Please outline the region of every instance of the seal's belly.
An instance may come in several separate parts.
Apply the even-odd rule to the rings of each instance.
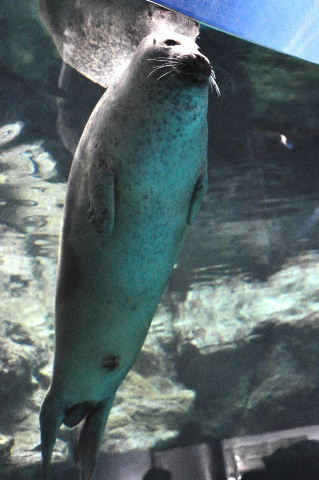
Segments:
[[[84,291],[94,293],[92,286],[94,283],[96,295],[100,296],[104,288],[104,295],[116,295],[118,299],[127,296],[136,297],[142,296],[148,302],[148,289],[156,292],[157,288],[161,291],[173,266],[184,237],[192,194],[201,165],[201,157],[193,161],[192,169],[184,169],[183,176],[176,168],[166,169],[167,181],[158,177],[156,170],[146,167],[143,172],[138,169],[117,177],[115,197],[115,218],[113,231],[97,234],[93,226],[88,223],[87,207],[88,202],[80,190],[82,202],[78,203],[76,198],[72,198],[72,205],[68,205],[68,216],[65,220],[65,224],[69,225],[68,230],[64,232],[62,243],[62,254],[60,283],[63,283],[63,278],[73,278],[72,271],[76,272],[74,282],[69,282],[75,296],[77,289],[82,297]]]
[[[163,201],[161,208],[157,202],[150,200],[143,203],[142,207],[124,211],[124,206],[118,203],[117,220],[112,234],[97,235],[93,230],[85,240],[79,233],[84,230],[88,231],[87,221],[84,214],[74,218],[82,218],[86,225],[77,225],[78,234],[63,238],[57,296],[56,361],[56,370],[64,371],[63,375],[54,375],[57,382],[63,381],[63,389],[79,399],[87,397],[102,398],[106,391],[117,387],[133,363],[143,343],[151,321],[158,304],[182,243],[187,221],[188,208],[176,208],[174,214]],[[100,366],[103,358],[109,354],[113,354],[122,359],[120,367],[114,373],[108,373]],[[87,378],[82,387],[74,380],[79,378],[79,368],[82,372],[80,377]]]
[[[128,316],[136,316],[143,325],[143,317],[148,318],[158,303],[165,284],[176,260],[183,238],[188,215],[182,213],[169,219],[153,212],[149,215],[146,210],[145,215],[137,214],[125,219],[119,220],[112,233],[99,236],[94,232],[84,240],[80,237],[68,239],[64,238],[61,254],[57,298],[57,316],[68,316],[68,325],[74,324],[70,330],[81,323],[85,326],[99,323],[103,325],[107,321],[106,330],[111,331],[109,316],[114,316],[116,322],[124,321]]]

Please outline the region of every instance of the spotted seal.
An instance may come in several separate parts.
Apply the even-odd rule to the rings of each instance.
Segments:
[[[81,470],[81,480],[92,479],[100,443],[116,391],[131,367],[142,346],[151,321],[181,247],[187,225],[192,223],[200,208],[206,188],[208,86],[211,70],[209,62],[190,38],[170,31],[148,35],[140,44],[125,72],[108,89],[95,108],[85,128],[75,155],[69,179],[59,257],[56,303],[56,341],[53,378],[40,413],[44,479],[48,478],[49,466],[57,432],[62,423],[72,428],[84,419],[76,454]]]

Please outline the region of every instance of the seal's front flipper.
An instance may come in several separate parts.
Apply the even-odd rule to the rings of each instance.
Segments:
[[[191,225],[196,218],[199,212],[203,202],[203,200],[206,194],[208,182],[207,177],[207,170],[206,165],[198,179],[195,185],[193,192],[188,215],[188,224]]]
[[[49,474],[50,464],[58,430],[63,420],[63,408],[60,402],[56,401],[50,394],[50,391],[45,398],[41,408],[40,415],[41,440],[42,462],[43,480],[49,480]]]
[[[97,155],[92,160],[88,168],[88,181],[89,209],[88,214],[89,222],[93,224],[98,233],[107,232],[111,232],[114,226],[115,208],[115,187],[115,178],[114,171],[104,158]]]
[[[77,450],[75,454],[76,460],[81,469],[81,480],[91,480],[93,476],[97,461],[98,453],[108,416],[113,402],[113,398],[104,400],[95,405],[90,409],[80,433],[79,441]]]

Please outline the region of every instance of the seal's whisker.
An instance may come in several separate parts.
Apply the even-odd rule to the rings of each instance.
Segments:
[[[154,60],[159,61],[168,61],[173,63],[177,63],[181,61],[180,60],[176,58],[177,59],[173,58],[162,57],[158,57]]]
[[[213,70],[209,77],[209,84],[213,93],[214,89],[215,90],[218,97],[221,97],[221,93],[217,83],[216,80],[216,78],[214,73]]]
[[[155,66],[153,69],[153,71],[155,71],[159,69],[167,67],[167,68],[171,68],[171,65],[169,64],[165,64],[163,65]]]
[[[166,59],[166,60],[159,59],[155,61],[159,62],[163,62],[168,63],[172,65],[176,65],[180,63],[181,62],[175,61],[171,61]]]
[[[164,68],[171,68],[171,66],[169,65],[162,65],[154,67],[152,71],[148,74],[148,78],[150,78],[151,75],[158,70]]]
[[[157,70],[159,69],[157,68],[155,69],[154,69],[148,74],[148,78],[150,78],[153,73]]]
[[[165,76],[169,74],[172,74],[172,70],[169,71],[163,74],[159,77],[158,76],[157,81],[164,77]],[[174,76],[173,74],[172,76]]]
[[[163,57],[158,57],[160,58],[148,58],[145,60],[152,61],[161,62],[165,62],[173,64],[181,63],[176,59],[167,58]]]
[[[164,59],[174,61],[179,61],[178,58],[171,57],[159,56],[158,57],[154,57],[155,61],[157,59]]]

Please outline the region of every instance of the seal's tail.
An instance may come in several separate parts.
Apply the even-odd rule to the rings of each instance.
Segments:
[[[50,396],[50,392],[49,391],[42,405],[40,415],[41,440],[42,460],[42,464],[43,480],[49,480],[49,469],[54,446],[56,440],[57,432],[63,420],[63,408],[60,403],[55,400]]]
[[[106,399],[96,404],[91,408],[86,416],[86,418],[81,430],[78,445],[75,454],[75,461],[79,464],[81,471],[81,480],[91,480],[93,476],[97,461],[99,449],[102,439],[106,424],[113,401],[113,400]]]
[[[107,420],[113,403],[113,398],[106,399],[97,403],[89,402],[84,402],[73,406],[67,409],[61,402],[57,402],[49,391],[42,405],[40,415],[42,462],[43,480],[49,480],[50,463],[58,430],[62,423],[70,427],[74,427],[85,418],[80,434],[78,444],[75,450],[74,458],[81,470],[81,480],[91,480],[93,476],[97,461],[99,449]]]

